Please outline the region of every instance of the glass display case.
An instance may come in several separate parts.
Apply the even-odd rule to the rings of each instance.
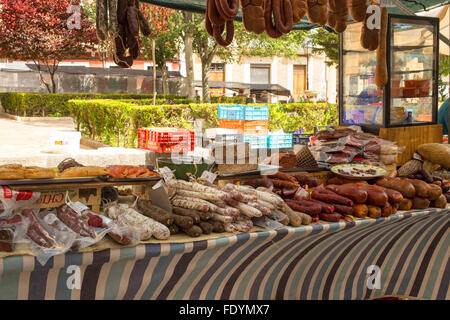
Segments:
[[[437,18],[397,15],[389,14],[388,23],[387,51],[388,83],[384,88],[379,88],[375,85],[376,51],[369,51],[361,47],[360,43],[361,23],[350,24],[344,33],[340,34],[339,93],[339,111],[340,125],[358,124],[366,131],[377,134],[380,128],[433,124],[437,123],[438,97],[438,44],[439,21]]]

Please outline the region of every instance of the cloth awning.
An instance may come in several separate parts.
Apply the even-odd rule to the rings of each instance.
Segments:
[[[181,10],[189,11],[199,13],[204,13],[206,6],[206,0],[141,0],[141,2],[144,2],[165,7]],[[414,1],[410,0],[399,0],[403,5],[412,11],[416,13],[422,11],[426,8],[426,9],[444,5],[448,3],[448,0],[418,0]],[[296,24],[294,27],[295,30],[306,30],[318,27],[318,25],[309,22],[306,16],[305,16],[300,23]],[[401,9],[396,7],[388,8],[389,13],[404,14]],[[237,21],[242,21],[242,16],[240,12],[236,18]]]
[[[210,88],[223,88],[235,91],[244,90],[250,90],[251,93],[260,93],[265,92],[270,93],[281,96],[289,96],[291,91],[278,84],[252,84],[236,82],[212,81],[208,81]],[[195,87],[202,87],[201,81],[195,81]]]

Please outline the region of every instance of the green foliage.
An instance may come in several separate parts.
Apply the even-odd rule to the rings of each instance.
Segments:
[[[439,72],[438,85],[438,89],[439,97],[441,101],[445,101],[448,97],[448,89],[450,85],[449,83],[445,83],[444,79],[442,78],[447,77],[448,77],[450,73],[450,56],[442,55],[440,55],[439,60]]]
[[[203,128],[218,127],[217,111],[218,105],[214,104],[163,105],[142,105],[125,100],[115,100],[95,99],[93,100],[70,100],[68,103],[71,114],[84,135],[96,140],[115,146],[137,147],[137,129],[144,127],[172,127],[192,129],[194,121],[199,118],[203,120]],[[304,128],[305,132],[312,132],[314,127],[320,125],[336,125],[338,117],[337,106],[323,103],[316,104],[308,103],[298,103],[294,104],[270,104],[270,120],[269,125],[271,130],[283,129],[289,131]]]
[[[14,115],[23,116],[53,116],[57,117],[64,116],[70,116],[67,102],[72,99],[132,99],[135,103],[139,103],[139,100],[152,100],[153,94],[102,94],[80,93],[65,93],[61,94],[39,93],[19,93],[9,92],[7,93],[0,93],[0,102],[6,112]],[[184,104],[192,102],[184,96],[170,95],[157,95],[157,102],[160,104]]]
[[[305,133],[313,133],[315,126],[323,126],[338,125],[338,109],[336,104],[318,103],[294,103],[290,104],[274,104],[269,106],[269,130],[277,130],[282,129],[285,131],[295,131],[303,128]]]
[[[333,65],[337,65],[339,62],[339,39],[338,34],[334,33],[335,32],[330,32],[322,28],[318,28],[313,30],[309,33],[310,44],[312,48],[312,52],[320,54],[324,53],[330,61],[326,61],[329,66]]]
[[[304,46],[307,33],[306,31],[299,31],[295,30],[276,39],[271,38],[265,33],[259,35],[247,32],[244,28],[243,23],[235,23],[235,41],[240,57],[245,56],[252,57],[256,56],[265,57],[270,57],[274,56],[283,57],[294,58],[298,57],[298,53]]]

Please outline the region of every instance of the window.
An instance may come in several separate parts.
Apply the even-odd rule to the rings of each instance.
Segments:
[[[224,72],[224,67],[225,67],[223,63],[212,63],[211,66],[211,70],[209,71],[214,72]]]
[[[252,64],[250,67],[250,79],[251,83],[256,84],[270,84],[270,65],[264,64]]]

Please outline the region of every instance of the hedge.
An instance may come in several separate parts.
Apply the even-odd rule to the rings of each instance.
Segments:
[[[68,107],[77,125],[78,130],[82,131],[83,135],[114,146],[137,147],[137,129],[143,127],[175,127],[192,129],[194,120],[203,119],[203,128],[218,127],[217,110],[218,104],[198,104],[168,105],[141,105],[127,101],[98,99],[91,100],[68,100]],[[338,117],[337,106],[324,103],[313,104],[309,103],[298,103],[294,104],[271,104],[269,126],[271,130],[283,129],[287,131],[296,130],[303,128],[305,132],[313,132],[314,126],[325,125],[336,125]]]
[[[70,116],[70,111],[67,102],[73,99],[124,99],[135,100],[138,104],[137,100],[146,100],[144,104],[150,104],[153,98],[153,94],[102,94],[80,93],[64,93],[60,94],[44,93],[17,93],[9,92],[7,93],[0,93],[0,102],[6,112],[14,115],[23,116]],[[168,95],[157,95],[157,104],[184,104],[192,102],[186,96]]]

